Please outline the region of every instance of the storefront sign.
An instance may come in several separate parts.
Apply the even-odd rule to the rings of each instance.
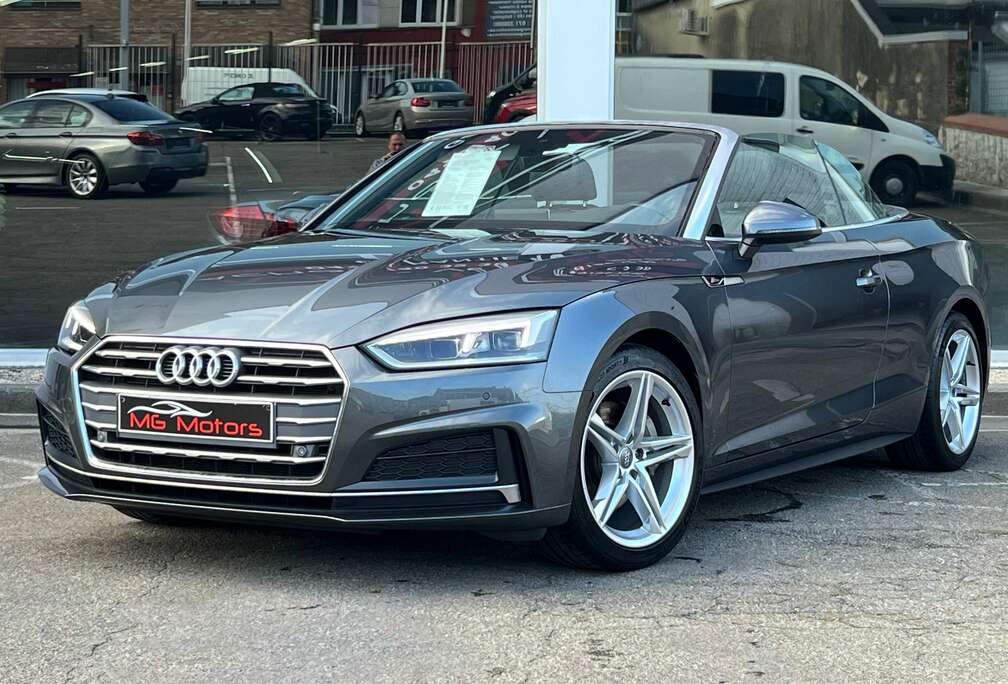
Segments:
[[[486,36],[491,39],[504,37],[527,36],[531,35],[533,16],[533,0],[487,0],[487,13]]]

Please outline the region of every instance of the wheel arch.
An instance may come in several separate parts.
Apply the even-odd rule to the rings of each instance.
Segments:
[[[991,346],[989,332],[983,310],[971,297],[961,297],[954,301],[948,313],[958,313],[966,317],[970,322],[977,336],[981,349],[984,379],[989,378],[990,364],[990,352]]]

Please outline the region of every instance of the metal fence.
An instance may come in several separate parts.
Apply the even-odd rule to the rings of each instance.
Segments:
[[[178,45],[135,45],[128,48],[127,63],[121,64],[121,48],[116,45],[88,45],[83,50],[83,73],[74,85],[94,87],[118,87],[142,93],[161,109],[170,110],[211,97],[233,85],[277,78],[292,78],[291,74],[277,71],[286,68],[337,108],[337,124],[349,125],[361,100],[378,96],[385,86],[396,79],[436,77],[441,73],[441,45],[437,42],[411,43],[331,43],[296,45],[272,45],[265,43],[193,45],[187,59]],[[456,80],[476,99],[476,121],[481,120],[483,99],[492,88],[513,78],[533,62],[533,48],[527,41],[509,42],[478,42],[449,45],[445,55],[445,76]]]
[[[1004,116],[1008,116],[1008,46],[998,42],[984,42],[978,41],[974,43],[970,72],[970,107],[971,111]]]

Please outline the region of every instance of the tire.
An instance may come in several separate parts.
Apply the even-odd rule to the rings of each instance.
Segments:
[[[177,179],[170,179],[172,180],[160,181],[140,181],[139,185],[147,194],[156,196],[166,194],[176,187],[177,183]]]
[[[95,199],[104,194],[108,188],[108,179],[101,163],[95,156],[88,153],[79,153],[70,158],[75,162],[67,167],[65,178],[66,185],[71,195],[78,199]]]
[[[978,434],[985,384],[983,362],[976,334],[970,321],[960,313],[952,313],[944,323],[938,336],[938,343],[933,351],[930,367],[930,377],[924,409],[916,431],[912,436],[886,448],[887,453],[894,464],[902,468],[931,471],[954,471],[962,467],[968,460],[974,448]],[[973,355],[967,349],[962,367],[963,377],[958,386],[967,389],[948,390],[954,383],[945,381],[949,374],[945,361],[950,352],[957,351],[962,342],[967,340],[972,347]],[[963,435],[958,441],[951,438],[956,420],[952,411],[958,411],[960,429]],[[950,361],[948,368],[954,368]]]
[[[121,506],[114,506],[115,510],[129,517],[146,523],[158,525],[188,527],[196,527],[206,524],[201,520],[159,513],[147,510]]]
[[[355,128],[355,135],[358,137],[368,137],[368,132],[365,118],[362,113],[358,112],[355,118],[354,126]]]
[[[264,142],[273,142],[283,140],[283,125],[281,120],[276,114],[266,113],[260,119],[257,126],[258,138]]]
[[[409,132],[407,129],[404,118],[401,112],[397,112],[394,117],[392,131],[402,133],[404,137],[409,137]]]
[[[666,556],[683,536],[698,499],[703,461],[702,424],[696,400],[684,375],[666,358],[649,347],[627,345],[619,349],[606,364],[597,380],[590,384],[591,398],[587,414],[578,423],[577,463],[570,518],[564,525],[549,529],[541,543],[542,552],[553,561],[579,568],[615,571],[635,570],[651,565]],[[647,462],[659,455],[640,450],[631,428],[623,431],[624,409],[618,404],[621,395],[625,406],[634,394],[634,377],[650,377],[654,384],[646,415],[646,428],[637,434],[652,442],[661,437],[676,444],[664,448],[676,454],[650,467]],[[608,463],[603,463],[599,445],[604,428],[594,427],[599,420],[611,430],[620,430],[630,438],[622,440],[620,450],[611,449]],[[640,468],[645,468],[660,515],[649,515],[650,525],[638,509],[655,510],[642,502],[648,500]],[[600,496],[603,491],[615,491],[625,481],[626,498]],[[612,486],[602,488],[607,479]]]
[[[908,162],[898,159],[884,162],[876,169],[871,178],[871,186],[883,203],[906,207],[911,206],[916,196],[919,185],[919,176],[916,168]]]

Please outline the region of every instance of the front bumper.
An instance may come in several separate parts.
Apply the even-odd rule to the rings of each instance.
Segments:
[[[942,166],[920,166],[921,178],[921,184],[920,189],[924,191],[945,194],[951,193],[953,187],[956,174],[956,164],[954,160],[947,155],[942,154],[941,157]]]
[[[343,526],[363,529],[408,528],[461,528],[487,531],[536,529],[564,523],[567,518],[573,484],[572,431],[581,393],[543,393],[544,364],[418,373],[388,373],[354,348],[333,351],[349,382],[342,415],[322,478],[316,484],[245,485],[239,481],[220,482],[180,477],[172,471],[122,472],[92,457],[73,379],[74,358],[54,349],[48,356],[45,379],[36,393],[41,412],[65,430],[66,440],[42,432],[46,466],[39,474],[44,485],[64,498],[139,508],[208,519],[315,527]],[[377,457],[396,446],[476,430],[491,430],[501,440],[505,434],[514,467],[499,467],[495,475],[366,482],[364,476]]]

